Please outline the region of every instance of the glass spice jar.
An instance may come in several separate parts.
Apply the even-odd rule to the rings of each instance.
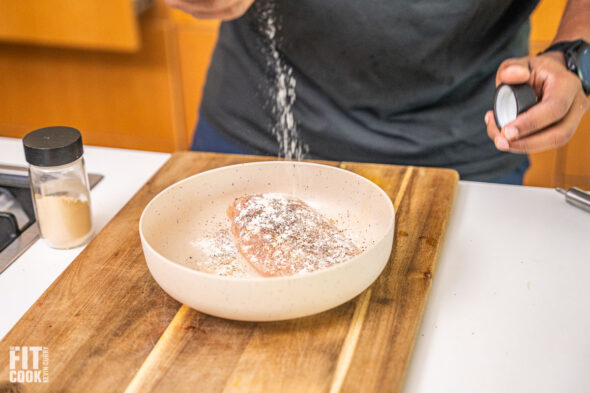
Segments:
[[[35,212],[41,236],[51,247],[59,249],[67,249],[76,247],[86,244],[92,236],[92,226],[89,185],[83,156],[82,134],[75,128],[60,126],[43,128],[30,132],[23,139],[26,160],[29,164],[30,186],[34,203]]]

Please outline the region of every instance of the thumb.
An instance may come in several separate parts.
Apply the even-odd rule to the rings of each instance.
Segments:
[[[509,84],[519,84],[528,82],[531,76],[529,60],[528,56],[521,58],[514,58],[505,60],[500,66],[496,75],[496,87],[502,83]]]

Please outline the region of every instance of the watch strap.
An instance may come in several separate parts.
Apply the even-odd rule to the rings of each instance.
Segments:
[[[565,60],[567,69],[575,74],[579,77],[582,78],[578,72],[577,66],[575,58],[575,53],[580,47],[586,43],[583,39],[572,41],[564,41],[558,42],[550,46],[546,49],[538,54],[539,55],[549,52],[554,51],[559,51],[563,53]],[[586,95],[590,95],[590,85],[582,80],[582,86],[583,90]]]
[[[584,41],[582,40],[576,40],[574,41],[563,41],[553,44],[543,51],[539,53],[539,55],[545,53],[553,51],[559,51],[564,53],[565,55],[565,52],[571,50],[572,48],[576,48]]]

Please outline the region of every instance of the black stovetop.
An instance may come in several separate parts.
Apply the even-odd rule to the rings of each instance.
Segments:
[[[17,201],[24,212],[26,216],[25,224],[21,223],[14,214],[8,211],[3,211],[0,206],[0,253],[12,243],[18,236],[22,232],[35,223],[35,215],[32,200],[31,193],[28,187],[27,188],[21,187],[0,185],[0,192]]]

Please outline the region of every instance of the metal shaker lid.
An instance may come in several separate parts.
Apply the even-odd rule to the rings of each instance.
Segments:
[[[496,123],[499,129],[500,129],[516,119],[518,115],[528,110],[537,103],[537,97],[535,91],[530,85],[525,83],[525,84],[514,85],[502,84],[497,88],[494,99],[494,114]]]

